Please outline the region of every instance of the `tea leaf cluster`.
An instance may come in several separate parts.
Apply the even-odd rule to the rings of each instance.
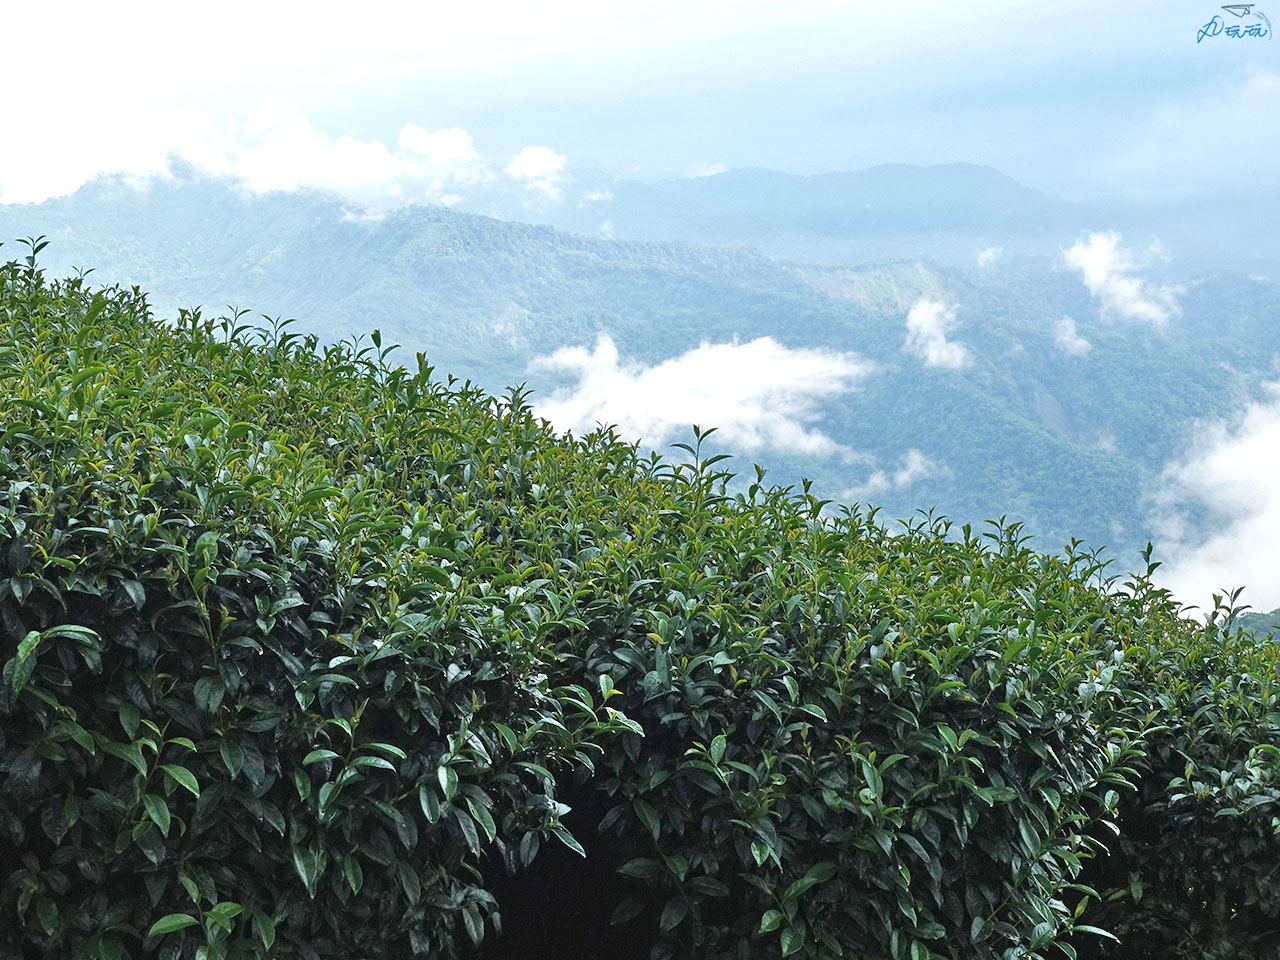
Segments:
[[[554,434],[517,389],[499,401],[469,384],[392,364],[379,336],[326,346],[289,328],[187,313],[158,324],[141,292],[46,278],[31,255],[0,268],[0,944],[4,956],[216,958],[538,956],[1012,958],[1087,955],[1113,934],[1194,957],[1210,947],[1267,957],[1280,935],[1275,647],[1230,628],[1231,612],[1196,624],[1143,574],[1120,583],[1079,543],[1054,556],[1030,551],[1016,523],[978,534],[929,515],[888,526],[873,512],[834,512],[810,492],[752,482],[737,490],[698,430],[680,460],[645,457],[606,428],[578,439]]]

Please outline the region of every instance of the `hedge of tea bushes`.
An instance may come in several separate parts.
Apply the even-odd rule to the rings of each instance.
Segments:
[[[1103,892],[1106,902],[1093,912],[1094,921],[1117,933],[1122,943],[1091,943],[1088,956],[1131,958],[1193,957],[1219,960],[1280,957],[1280,701],[1276,681],[1276,646],[1273,638],[1230,630],[1231,603],[1221,597],[1210,628],[1182,635],[1180,643],[1162,645],[1149,667],[1150,696],[1169,726],[1153,732],[1138,766],[1137,790],[1122,795],[1118,835],[1108,843],[1111,854],[1089,865],[1086,878]],[[1139,589],[1159,593],[1144,583]]]
[[[1204,935],[1266,956],[1260,933],[1276,915],[1273,648],[1183,619],[1147,576],[1107,583],[1100,560],[1076,546],[1055,557],[1031,552],[1013,523],[958,529],[930,515],[888,526],[870,510],[836,514],[810,491],[735,484],[696,439],[678,462],[645,456],[609,431],[563,438],[535,418],[520,390],[498,401],[417,361],[413,372],[391,364],[378,336],[327,347],[278,323],[151,318],[142,293],[45,278],[32,255],[0,271],[0,879],[0,954],[18,956],[214,958],[475,956],[1034,958],[1153,943],[1152,927],[1190,957]],[[1217,863],[1228,883],[1209,882],[1200,864]]]

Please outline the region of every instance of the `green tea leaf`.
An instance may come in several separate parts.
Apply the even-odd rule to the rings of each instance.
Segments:
[[[171,913],[161,918],[154,923],[149,930],[147,936],[151,937],[160,936],[192,926],[198,925],[199,921],[186,913]]]
[[[183,787],[195,796],[199,797],[199,787],[195,776],[188,770],[182,766],[170,764],[161,764],[160,769],[174,782]]]

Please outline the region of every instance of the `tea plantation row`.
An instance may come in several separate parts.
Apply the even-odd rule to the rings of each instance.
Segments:
[[[327,347],[278,323],[264,329],[189,313],[159,324],[141,292],[44,277],[35,252],[0,268],[0,949],[4,957],[310,958],[505,957],[807,958],[1280,957],[1280,726],[1274,645],[1233,629],[1229,609],[1204,624],[1186,619],[1145,570],[1123,582],[1078,544],[1055,556],[1032,553],[1009,523],[979,533],[927,516],[887,525],[870,510],[836,511],[809,492],[753,482],[734,493],[721,466],[691,445],[685,462],[646,457],[609,431],[564,438],[535,418],[519,390],[499,401],[417,363],[394,367],[378,337]]]

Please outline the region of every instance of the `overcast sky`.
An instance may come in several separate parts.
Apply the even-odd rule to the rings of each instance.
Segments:
[[[1067,196],[1150,197],[1275,186],[1280,178],[1280,44],[1269,38],[1196,37],[1213,15],[1235,21],[1216,4],[1189,0],[985,4],[670,0],[514,3],[228,3],[206,7],[168,2],[10,4],[4,15],[5,130],[0,133],[0,200],[26,202],[68,192],[99,172],[152,173],[176,154],[214,172],[243,176],[263,189],[296,185],[391,189],[427,183],[443,196],[457,180],[504,173],[528,183],[592,168],[618,176],[655,179],[750,165],[803,173],[861,168],[875,163],[969,161],[988,164],[1043,190]]]

